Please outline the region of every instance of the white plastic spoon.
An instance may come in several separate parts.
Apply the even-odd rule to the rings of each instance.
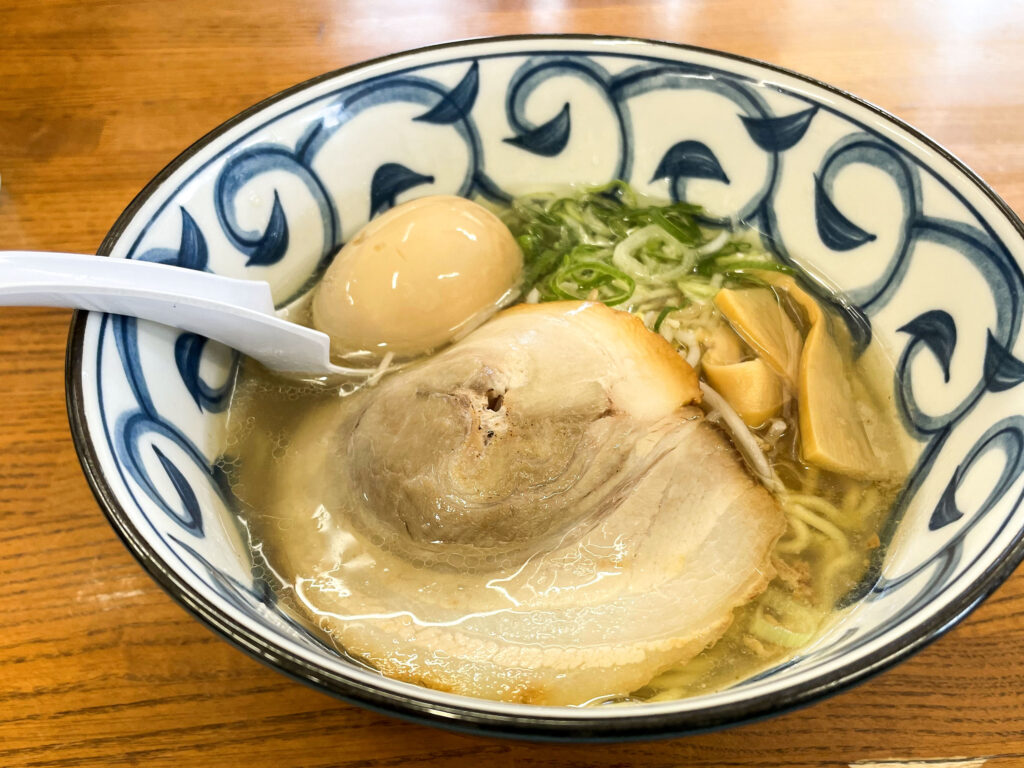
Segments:
[[[20,251],[0,251],[0,306],[47,306],[72,308],[126,315],[156,322],[211,338],[250,356],[272,370],[309,375],[338,375],[368,377],[377,372],[373,369],[357,369],[333,365],[329,358],[330,339],[327,335],[276,316],[269,285],[265,282],[240,280],[158,263],[75,254]]]

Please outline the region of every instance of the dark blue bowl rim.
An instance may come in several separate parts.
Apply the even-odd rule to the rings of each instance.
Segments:
[[[471,702],[463,706],[443,705],[402,696],[351,680],[267,642],[246,626],[225,615],[173,572],[140,535],[104,477],[86,421],[81,379],[87,312],[75,312],[70,327],[66,358],[66,400],[72,438],[82,469],[99,505],[123,543],[159,586],[196,618],[233,645],[259,661],[318,690],[377,711],[457,731],[534,740],[575,741],[614,741],[676,737],[747,723],[787,712],[840,692],[883,671],[939,638],[977,607],[1024,561],[1024,529],[1019,534],[959,598],[926,622],[860,660],[840,666],[784,690],[689,712],[626,715],[620,718],[595,720],[571,719],[538,707],[536,717],[475,710]],[[972,170],[931,138],[881,108],[816,79],[745,56],[690,45],[642,38],[579,34],[527,34],[466,39],[432,45],[386,55],[325,73],[272,95],[217,126],[178,155],[137,194],[107,234],[96,253],[108,256],[131,220],[165,180],[214,139],[270,105],[334,77],[407,56],[491,42],[537,42],[545,40],[620,41],[654,45],[710,55],[755,66],[808,83],[866,109],[901,128],[935,152],[976,185],[1024,239],[1024,225],[1004,201]]]

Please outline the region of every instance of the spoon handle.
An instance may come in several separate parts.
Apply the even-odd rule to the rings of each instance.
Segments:
[[[362,371],[334,366],[329,361],[329,338],[324,334],[277,317],[268,283],[235,279],[169,265],[79,254],[0,251],[0,306],[47,306],[75,308],[137,317],[206,336],[249,355],[274,370],[317,375],[332,374],[365,375]]]
[[[77,254],[22,251],[0,251],[0,306],[51,306],[110,312],[149,318],[129,308],[136,306],[144,313],[155,303],[174,304],[185,297],[198,300],[204,299],[268,314],[275,313],[268,283],[234,279],[189,269],[157,263]]]

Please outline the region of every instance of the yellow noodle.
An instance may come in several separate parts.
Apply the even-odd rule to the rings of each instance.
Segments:
[[[852,516],[856,510],[860,505],[861,500],[863,497],[863,488],[859,485],[848,481],[848,486],[845,491],[841,505],[844,514]]]
[[[794,535],[785,537],[779,540],[776,546],[776,551],[787,554],[796,554],[805,550],[811,542],[811,532],[809,526],[801,520],[789,516],[787,519],[789,529],[793,531]]]
[[[784,505],[787,500],[823,516],[840,527],[846,529],[854,529],[862,516],[855,514],[845,514],[835,505],[820,496],[814,496],[806,494],[786,494],[783,501]]]
[[[839,545],[845,553],[849,548],[849,540],[845,533],[833,523],[823,518],[800,504],[790,502],[785,504],[787,514],[806,523],[824,534]]]

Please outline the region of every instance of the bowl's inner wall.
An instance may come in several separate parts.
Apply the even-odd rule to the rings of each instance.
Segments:
[[[726,692],[656,707],[684,710],[781,690],[873,653],[953,604],[1018,537],[1024,449],[1024,405],[1018,391],[1024,367],[1017,357],[1022,279],[1020,235],[987,193],[935,151],[866,107],[780,73],[704,52],[638,43],[607,45],[568,40],[485,43],[413,54],[320,81],[256,111],[200,148],[139,202],[111,254],[269,281],[280,306],[306,291],[338,248],[375,213],[417,196],[443,192],[501,202],[521,192],[624,178],[643,192],[702,204],[711,224],[745,223],[757,228],[772,251],[846,292],[896,361],[899,410],[921,453],[897,509],[882,576],[829,634],[797,659]],[[253,578],[244,532],[232,517],[216,467],[235,356],[197,336],[123,318],[94,315],[88,318],[79,380],[92,451],[124,519],[156,562],[190,591],[266,643],[327,671],[434,702],[458,699],[389,681],[376,682],[339,658],[276,608],[264,582]]]

